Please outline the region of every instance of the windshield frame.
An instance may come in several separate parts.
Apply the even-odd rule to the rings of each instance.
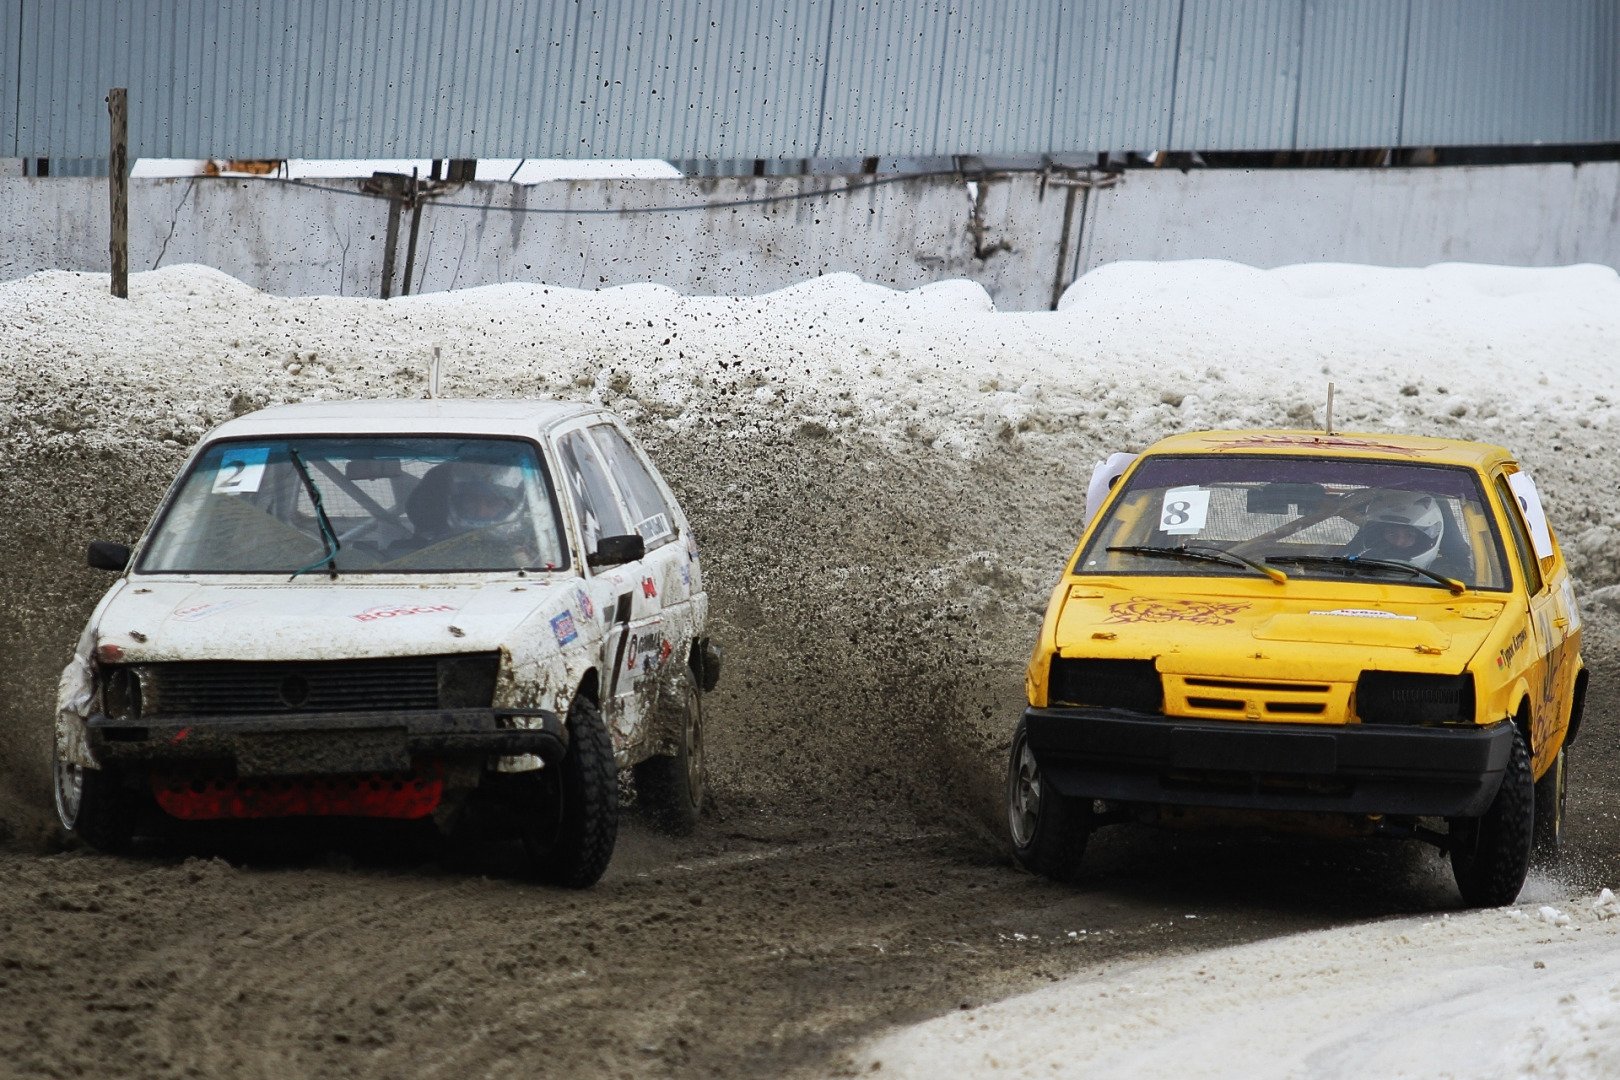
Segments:
[[[1085,569],[1085,561],[1093,554],[1118,503],[1144,465],[1157,461],[1188,460],[1216,460],[1337,462],[1451,471],[1466,474],[1489,523],[1504,584],[1497,586],[1466,583],[1468,592],[1513,593],[1518,569],[1511,563],[1503,539],[1504,523],[1485,477],[1469,465],[1417,460],[1398,460],[1342,454],[1329,455],[1268,453],[1193,453],[1144,454],[1137,458],[1110,491],[1106,502],[1084,530],[1082,542],[1067,566],[1071,577],[1169,577],[1193,580],[1213,578],[1255,580],[1253,572],[1229,563],[1207,563],[1208,570],[1197,573],[1165,574],[1161,566],[1141,570]],[[1440,586],[1408,580],[1391,580],[1393,572],[1378,576],[1323,576],[1289,573],[1289,579],[1319,584],[1371,584],[1429,589]],[[1252,541],[1238,541],[1231,546],[1239,548]]]
[[[390,577],[524,575],[576,572],[572,533],[559,501],[558,491],[543,440],[523,434],[455,431],[316,431],[308,432],[269,432],[212,439],[200,443],[188,462],[172,482],[130,560],[130,574],[146,577],[218,577],[287,578],[288,570],[146,569],[145,564],[151,542],[166,524],[182,492],[212,449],[233,444],[279,442],[294,445],[306,440],[386,440],[441,439],[502,441],[524,443],[535,453],[563,560],[560,566],[469,569],[401,568],[340,570],[338,581],[357,578],[376,582]]]

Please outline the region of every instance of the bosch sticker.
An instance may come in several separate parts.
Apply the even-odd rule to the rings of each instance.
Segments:
[[[564,611],[551,619],[550,624],[552,628],[558,645],[563,646],[575,640],[578,634],[571,611]]]
[[[575,594],[576,602],[582,615],[586,619],[595,619],[594,603],[590,597],[583,589],[578,589]]]
[[[454,605],[445,604],[429,605],[415,605],[395,604],[374,606],[351,616],[356,621],[365,622],[419,615],[457,611]]]

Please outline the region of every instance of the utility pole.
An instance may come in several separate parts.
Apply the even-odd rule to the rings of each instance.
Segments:
[[[107,100],[111,125],[111,138],[109,159],[111,292],[113,296],[128,299],[128,155],[127,137],[128,115],[127,88],[111,88]]]

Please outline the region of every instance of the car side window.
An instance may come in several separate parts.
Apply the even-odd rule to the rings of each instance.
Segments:
[[[579,514],[586,554],[594,552],[602,536],[626,535],[629,531],[599,454],[582,430],[564,434],[558,441],[564,483],[568,486]]]
[[[635,530],[642,536],[649,551],[675,539],[675,524],[674,517],[659,488],[641,457],[623,434],[611,424],[599,424],[590,429],[600,447],[628,503]]]
[[[1505,475],[1498,474],[1494,480],[1497,493],[1506,515],[1516,552],[1527,583],[1527,590],[1531,596],[1539,594],[1543,586],[1541,569],[1531,547],[1527,528],[1521,516],[1518,504]]]

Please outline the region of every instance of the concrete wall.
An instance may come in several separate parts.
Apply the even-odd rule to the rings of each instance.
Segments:
[[[654,280],[688,293],[747,294],[769,291],[823,273],[845,271],[900,289],[958,276],[980,281],[1003,310],[1047,309],[1055,289],[1092,267],[1120,259],[1226,258],[1264,267],[1319,260],[1414,266],[1451,260],[1541,265],[1593,262],[1620,266],[1620,163],[1377,170],[1131,171],[1116,186],[1089,191],[1043,184],[1036,174],[1017,174],[980,183],[958,176],[919,177],[822,195],[846,179],[808,176],[462,185],[423,209],[414,291],[435,291],[517,280],[586,288]],[[360,196],[358,182],[327,182],[326,189],[254,180],[196,179],[131,181],[131,270],[200,261],[278,295],[379,295],[388,203]],[[5,178],[0,179],[0,281],[49,267],[101,271],[107,266],[106,180]],[[1071,191],[1076,201],[1059,282],[1065,202]],[[395,291],[402,276],[409,214],[401,223]],[[811,197],[740,206],[722,204],[803,194]],[[636,213],[651,206],[694,208]]]

